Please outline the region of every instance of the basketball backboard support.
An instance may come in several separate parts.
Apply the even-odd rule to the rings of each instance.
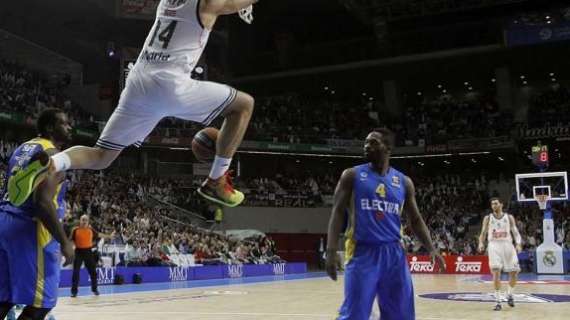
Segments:
[[[536,202],[537,195],[547,195],[550,201],[563,201],[568,200],[568,183],[567,172],[543,172],[541,173],[534,173],[516,174],[515,179],[516,183],[517,199],[520,202]]]

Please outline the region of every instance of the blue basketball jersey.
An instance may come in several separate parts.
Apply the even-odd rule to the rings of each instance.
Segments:
[[[0,204],[0,301],[8,301],[15,304],[22,304],[42,308],[54,308],[57,302],[61,263],[60,244],[51,235],[47,229],[39,220],[35,219],[38,209],[31,197],[19,207],[14,206],[7,200],[9,195],[5,194]],[[9,161],[9,166],[4,184],[4,193],[5,193],[7,182],[12,174],[29,163],[31,158],[41,151],[56,148],[49,140],[37,138],[24,143],[14,151]],[[65,202],[66,182],[58,184],[58,189],[53,201],[56,206],[58,217],[63,219],[65,211]]]
[[[371,245],[388,243],[400,241],[401,215],[405,200],[406,195],[404,182],[406,176],[391,166],[384,177],[371,168],[370,164],[365,164],[354,167],[356,172],[353,190],[351,207],[348,214],[349,218],[348,222],[349,226],[347,230],[347,240],[354,242],[353,245],[359,243]]]
[[[368,320],[371,312],[374,300],[377,296],[382,319],[415,320],[414,292],[410,273],[406,259],[406,254],[400,243],[401,235],[401,215],[406,197],[405,184],[405,175],[395,169],[390,167],[384,177],[373,170],[369,163],[354,167],[355,173],[351,203],[348,213],[348,227],[346,232],[345,299],[339,311],[338,320]]]
[[[27,166],[33,156],[42,151],[56,148],[51,141],[38,137],[22,144],[14,151],[9,160],[8,167],[4,183],[2,202],[0,200],[0,209],[6,212],[23,217],[34,217],[36,208],[31,196],[22,206],[18,207],[13,206],[8,200],[7,187],[7,183],[12,174],[21,168]],[[54,203],[57,210],[59,219],[63,219],[65,212],[65,196],[67,185],[66,181],[64,181],[58,185],[58,189],[54,198]]]

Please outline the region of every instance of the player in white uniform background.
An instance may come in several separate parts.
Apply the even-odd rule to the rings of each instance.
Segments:
[[[500,293],[501,285],[501,271],[509,273],[509,283],[507,289],[508,306],[514,307],[514,301],[513,296],[514,288],[517,282],[517,276],[520,270],[517,253],[522,250],[521,243],[521,237],[517,228],[514,217],[502,211],[503,206],[499,198],[490,198],[492,213],[484,217],[481,233],[479,237],[479,252],[483,252],[485,247],[484,238],[487,234],[489,265],[492,272],[495,291],[496,305],[494,310],[498,311],[502,310]],[[513,245],[513,235],[516,245],[516,251]]]
[[[75,146],[53,156],[50,162],[42,165],[42,169],[21,170],[18,177],[12,180],[8,189],[18,191],[10,193],[12,203],[17,204],[25,201],[37,184],[36,177],[47,167],[57,172],[74,169],[89,169],[98,170],[106,168],[114,161],[125,147],[132,145],[139,146],[163,117],[175,117],[207,125],[220,115],[225,118],[217,140],[216,155],[208,178],[198,191],[206,198],[227,206],[237,206],[243,201],[244,195],[232,187],[227,172],[233,157],[244,136],[254,108],[254,99],[249,95],[222,84],[191,79],[191,74],[208,42],[209,35],[219,15],[239,13],[244,22],[252,23],[252,5],[259,0],[161,0],[157,8],[156,19],[137,61],[129,75],[117,107],[108,121],[95,147]]]

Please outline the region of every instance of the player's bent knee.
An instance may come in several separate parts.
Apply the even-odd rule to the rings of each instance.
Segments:
[[[121,151],[106,149],[98,147],[96,147],[97,152],[96,153],[96,163],[93,167],[92,169],[97,170],[103,170],[109,167],[114,161],[117,158]]]
[[[254,98],[250,95],[244,92],[238,91],[237,95],[233,103],[228,107],[224,113],[225,116],[231,113],[249,114],[249,115],[253,113],[254,106],[255,102]]]

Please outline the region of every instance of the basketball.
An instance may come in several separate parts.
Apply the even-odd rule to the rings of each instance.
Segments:
[[[212,127],[208,127],[203,129],[196,133],[192,141],[192,149],[193,153],[198,160],[202,162],[209,162],[213,161],[216,153],[216,143],[219,131],[218,129]]]

